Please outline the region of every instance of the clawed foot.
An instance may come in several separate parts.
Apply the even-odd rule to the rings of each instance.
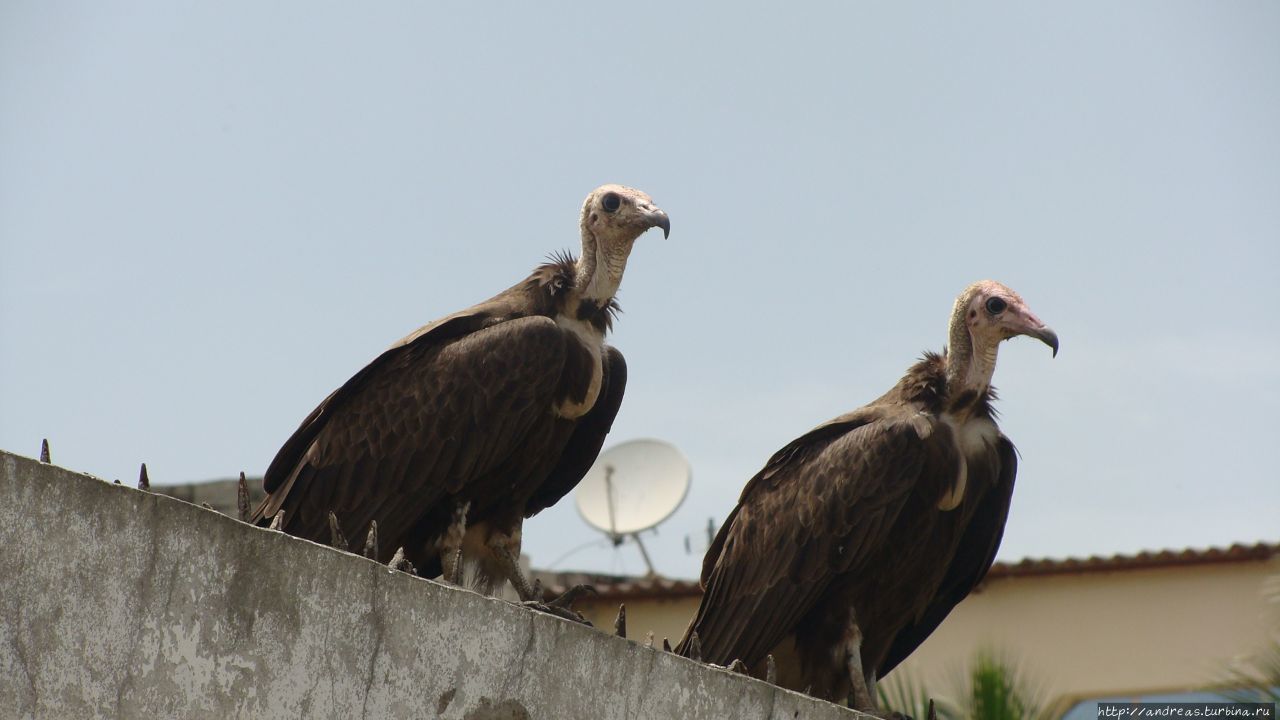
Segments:
[[[521,602],[522,606],[559,617],[564,619],[591,627],[592,625],[584,616],[572,609],[572,603],[579,597],[585,594],[596,594],[595,587],[588,585],[576,585],[559,597],[546,603],[536,600],[529,600]],[[540,585],[535,582],[535,588],[540,589]]]

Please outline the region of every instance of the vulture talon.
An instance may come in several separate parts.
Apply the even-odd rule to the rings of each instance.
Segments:
[[[282,529],[285,515],[285,510],[280,508],[272,518],[268,529],[279,531]]]
[[[520,602],[520,606],[533,610],[547,614],[590,627],[594,625],[582,615],[573,609],[559,606],[549,603],[533,600]]]
[[[544,602],[539,600],[527,600],[520,603],[523,606],[591,627],[594,626],[583,616],[572,608],[572,603],[579,597],[585,594],[597,594],[595,588],[590,585],[575,585],[554,600]],[[540,595],[541,591],[540,582],[535,580],[534,585]]]
[[[594,585],[580,584],[570,588],[563,594],[548,603],[551,606],[569,609],[578,598],[587,595],[599,595]],[[625,611],[622,611],[622,617],[625,626]]]

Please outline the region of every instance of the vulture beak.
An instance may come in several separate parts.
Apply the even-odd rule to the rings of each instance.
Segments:
[[[1057,335],[1053,330],[1046,326],[1041,326],[1040,328],[1027,333],[1029,335],[1041,341],[1052,349],[1052,356],[1056,358],[1059,347],[1059,340]]]
[[[1035,316],[1023,308],[1010,313],[1006,321],[1006,326],[1011,332],[1010,337],[1018,335],[1025,335],[1039,340],[1051,348],[1055,359],[1059,348],[1059,338],[1053,330],[1044,324]]]
[[[647,207],[642,209],[644,218],[649,223],[648,227],[657,227],[661,228],[664,234],[664,239],[669,238],[670,228],[670,221],[668,215],[660,209],[655,207]]]

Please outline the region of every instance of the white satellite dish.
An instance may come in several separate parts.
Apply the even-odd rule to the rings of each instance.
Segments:
[[[637,439],[618,444],[602,453],[577,487],[574,500],[579,513],[587,523],[607,534],[617,546],[628,535],[636,540],[651,575],[656,573],[637,533],[660,524],[676,511],[687,494],[691,478],[691,468],[683,454],[671,444],[653,439]]]

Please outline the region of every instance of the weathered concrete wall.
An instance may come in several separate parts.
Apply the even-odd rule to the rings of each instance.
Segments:
[[[250,527],[200,507],[0,452],[0,714],[5,717],[314,718],[443,717],[473,720],[535,718],[850,718],[853,712],[506,603],[406,575],[370,561],[275,532]]]

